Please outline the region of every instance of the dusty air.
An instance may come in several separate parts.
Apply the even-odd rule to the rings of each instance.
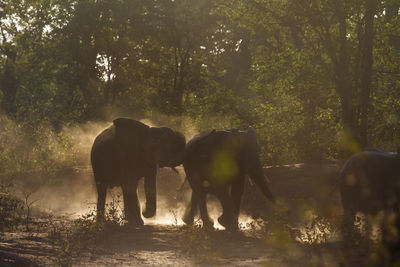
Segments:
[[[400,2],[368,0],[305,1],[241,0],[234,1],[186,0],[140,1],[136,0],[28,1],[3,0],[0,4],[0,266],[340,266],[399,266],[400,259]]]

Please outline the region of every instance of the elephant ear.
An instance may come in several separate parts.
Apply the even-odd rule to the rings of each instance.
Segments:
[[[123,145],[132,146],[132,145],[136,146],[140,146],[144,144],[148,139],[149,131],[150,127],[136,120],[125,118],[117,118],[113,122],[115,129],[115,134],[117,142]]]
[[[168,140],[164,140],[167,138],[166,137],[170,131],[170,129],[166,127],[151,127],[150,130],[150,142],[151,146],[155,147],[161,147],[159,146],[163,144]]]
[[[247,130],[247,134],[249,138],[250,142],[250,144],[249,144],[252,149],[256,149],[256,150],[259,154],[260,150],[259,144],[258,142],[257,135],[255,129],[251,126],[249,126]]]
[[[157,164],[161,167],[174,167],[181,164],[185,147],[185,139],[184,135],[167,127],[151,127],[149,133],[150,138],[149,145],[149,150],[154,152],[154,158]]]
[[[254,136],[256,138],[257,138],[256,135],[255,129],[251,126],[249,126],[247,130],[248,134]]]
[[[247,133],[248,135],[251,139],[252,140],[258,144],[258,141],[257,136],[255,130],[252,126],[249,126],[247,130]]]

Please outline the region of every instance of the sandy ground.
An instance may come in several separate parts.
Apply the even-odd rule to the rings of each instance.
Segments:
[[[190,240],[191,232],[183,227],[176,226],[157,225],[159,226],[147,226],[141,229],[132,230],[122,229],[107,238],[101,248],[84,250],[78,258],[73,258],[72,265],[77,266],[194,266],[198,265],[209,266],[219,265],[226,266],[337,266],[340,259],[340,250],[336,244],[326,244],[322,246],[307,247],[296,244],[292,244],[288,249],[280,249],[266,239],[259,237],[248,231],[244,231],[237,233],[229,233],[225,231],[215,231],[211,233],[203,234],[208,236],[207,242],[202,239],[196,241]],[[46,234],[36,233],[8,233],[3,236],[0,245],[0,266],[52,266],[57,265],[56,251],[46,238]],[[197,245],[203,246],[202,250],[193,247]],[[207,247],[204,242],[211,245]]]
[[[313,163],[266,167],[265,172],[270,181],[269,187],[279,200],[280,205],[278,210],[262,196],[256,186],[247,181],[246,188],[242,203],[241,231],[234,233],[226,231],[216,224],[217,230],[207,231],[182,225],[181,216],[190,194],[190,189],[185,185],[182,193],[177,192],[184,179],[183,175],[177,175],[169,170],[163,170],[158,180],[158,206],[157,217],[152,220],[145,220],[146,225],[141,228],[120,227],[104,236],[99,243],[94,246],[80,248],[80,254],[72,257],[68,264],[75,266],[207,266],[219,265],[226,266],[338,266],[343,259],[340,239],[334,229],[326,226],[326,222],[334,226],[341,216],[340,202],[335,181],[342,162],[334,161],[322,161]],[[52,214],[51,220],[68,223],[81,214],[85,214],[94,207],[96,196],[90,168],[83,166],[56,175],[44,183],[37,187],[32,198],[39,199],[36,206],[36,218],[31,231],[20,230],[12,232],[7,232],[0,235],[0,266],[50,266],[59,265],[63,257],[60,253],[59,244],[55,244],[49,236],[51,226],[46,216]],[[221,212],[219,204],[210,197],[209,210],[212,218],[216,219]],[[28,178],[20,177],[22,187],[28,186],[32,176]],[[143,198],[143,185],[139,185],[139,196]],[[118,190],[110,193],[109,199],[118,195]],[[329,232],[324,232],[324,228],[329,228]]]

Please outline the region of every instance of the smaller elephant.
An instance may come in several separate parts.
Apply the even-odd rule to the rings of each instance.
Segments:
[[[240,204],[244,189],[246,175],[253,179],[255,183],[269,200],[274,201],[275,199],[265,182],[264,173],[260,159],[260,148],[254,128],[249,127],[247,131],[240,131],[236,129],[232,129],[224,131],[212,131],[206,134],[200,134],[189,141],[186,147],[183,163],[184,168],[187,178],[192,189],[192,196],[189,205],[187,206],[183,220],[187,224],[192,224],[198,207],[203,224],[203,227],[212,227],[213,223],[208,214],[206,203],[206,196],[208,193],[213,194],[218,198],[222,205],[223,213],[218,220],[220,224],[229,230],[236,230],[238,227],[238,219],[240,208]]]
[[[140,214],[140,209],[138,201],[137,188],[139,179],[144,177],[144,185],[146,200],[146,208],[142,215],[147,218],[155,216],[156,210],[156,175],[160,167],[169,167],[173,168],[181,164],[186,143],[184,135],[167,127],[150,127],[138,121],[126,118],[118,118],[113,121],[113,125],[106,129],[97,136],[92,147],[91,154],[91,161],[98,194],[97,209],[97,213],[98,219],[103,218],[104,214],[106,195],[106,191],[108,187],[121,186],[123,192],[124,208],[125,216],[130,224],[135,225],[143,225],[143,221]]]
[[[344,213],[342,223],[342,230],[345,240],[354,240],[354,222],[356,213],[361,212],[365,214],[374,216],[380,211],[393,211],[397,214],[396,225],[399,223],[400,195],[400,156],[399,151],[396,153],[384,152],[376,150],[369,150],[355,154],[347,160],[339,176],[339,184],[342,204]],[[371,226],[367,225],[367,229]]]

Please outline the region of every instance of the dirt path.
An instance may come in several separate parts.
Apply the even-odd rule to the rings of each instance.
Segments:
[[[96,247],[82,249],[78,257],[71,258],[68,262],[74,266],[196,266],[200,265],[207,266],[221,265],[226,266],[295,266],[333,266],[337,266],[341,251],[336,244],[310,247],[291,242],[278,244],[266,239],[261,232],[249,230],[236,233],[231,233],[224,231],[206,231],[180,226],[151,225],[138,229],[130,229],[125,226],[109,235]],[[66,255],[61,254],[57,246],[53,246],[45,233],[29,233],[19,232],[2,235],[0,243],[0,266],[53,266],[62,261],[67,262]]]
[[[338,266],[343,256],[337,240],[327,238],[322,228],[306,228],[315,223],[316,212],[333,221],[341,216],[338,195],[334,190],[335,178],[340,168],[340,162],[332,161],[298,164],[265,168],[265,172],[269,178],[271,190],[281,202],[284,211],[278,211],[264,198],[256,187],[247,181],[245,192],[242,203],[243,220],[248,223],[246,229],[234,234],[222,230],[206,231],[181,225],[180,217],[190,195],[190,189],[186,186],[184,191],[180,196],[177,191],[184,179],[183,175],[178,176],[171,171],[164,169],[158,179],[158,208],[156,220],[146,221],[146,226],[139,229],[120,227],[104,236],[94,245],[78,247],[79,254],[74,254],[72,246],[80,246],[78,241],[65,244],[55,242],[51,235],[51,227],[47,226],[49,222],[44,221],[42,226],[29,233],[22,231],[0,234],[0,266],[55,266],[63,264],[77,266],[211,266],[215,265],[230,266]],[[51,183],[47,183],[36,191],[41,200],[40,207],[53,214],[59,210],[77,214],[87,211],[86,203],[94,203],[96,197],[90,168],[80,168],[53,178]],[[210,215],[215,219],[221,211],[217,204],[210,203]],[[267,225],[260,227],[253,218],[262,218]],[[139,195],[143,200],[143,189],[139,187]],[[71,216],[67,219],[61,219],[64,223],[72,220]],[[302,235],[307,238],[301,243]],[[318,245],[317,239],[323,240]],[[296,230],[299,226],[303,232]]]

